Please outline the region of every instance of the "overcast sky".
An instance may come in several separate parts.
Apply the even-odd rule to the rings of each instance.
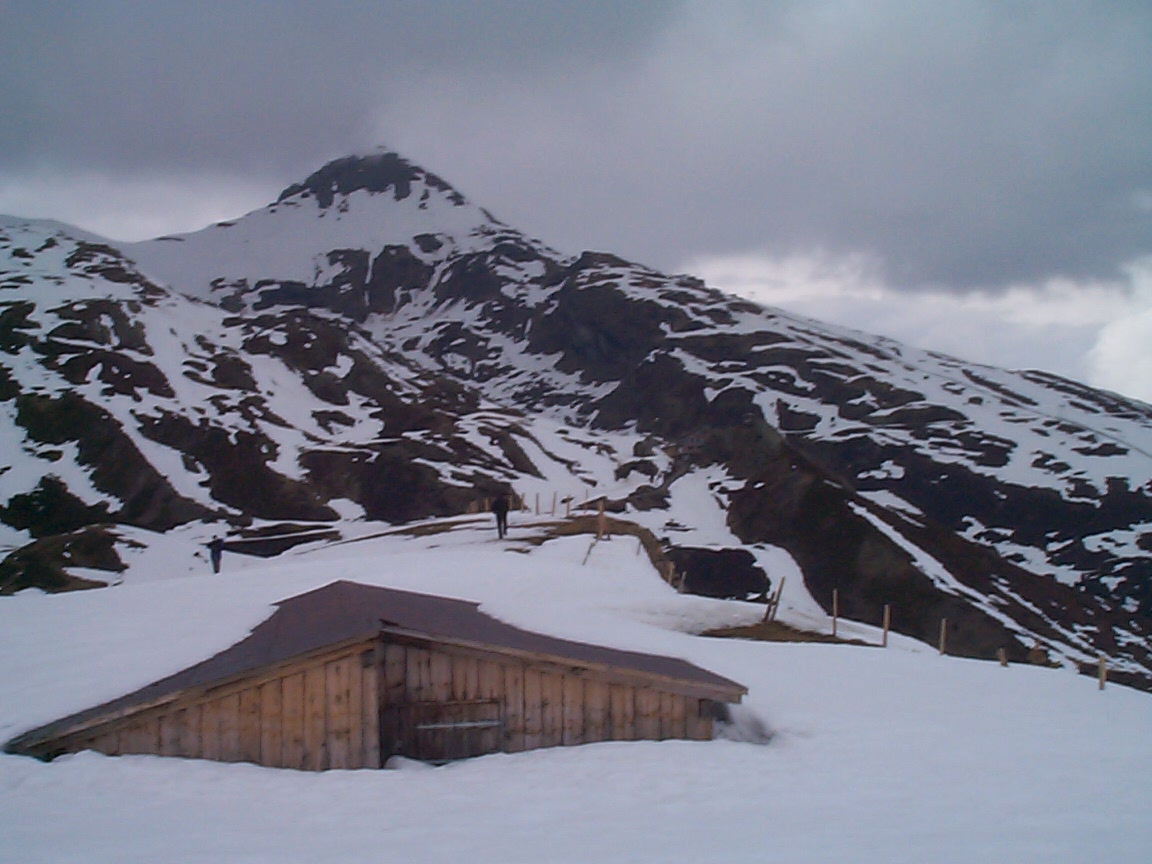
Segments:
[[[257,208],[331,158],[385,144],[439,174],[498,217],[567,252],[601,248],[666,270],[704,274],[713,284],[811,315],[998,365],[1047,369],[1152,400],[1152,2],[818,0],[727,2],[508,0],[325,2],[0,0],[0,213],[58,218],[122,240],[193,228]]]

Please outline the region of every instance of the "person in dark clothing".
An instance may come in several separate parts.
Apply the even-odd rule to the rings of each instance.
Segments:
[[[210,554],[211,563],[213,568],[213,572],[218,574],[220,572],[224,542],[222,538],[217,537],[207,544]]]
[[[495,514],[497,523],[498,537],[503,539],[507,531],[507,515],[510,508],[509,495],[502,492],[493,501],[491,507],[491,511]]]

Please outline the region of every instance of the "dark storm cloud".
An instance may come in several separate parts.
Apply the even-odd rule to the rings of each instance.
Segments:
[[[883,263],[887,278],[900,285],[995,286],[1056,276],[1112,276],[1117,265],[1152,249],[1152,6],[1138,4],[963,2],[933,4],[877,1],[780,4],[695,4],[626,77],[553,82],[507,112],[502,101],[471,90],[408,106],[413,122],[396,124],[413,148],[460,166],[471,187],[488,195],[498,187],[544,236],[564,245],[575,237],[669,266],[701,254],[758,250],[779,254],[800,251],[871,255]],[[515,168],[451,150],[429,130],[481,130],[478,152],[515,154]],[[538,188],[554,190],[555,211],[543,212],[527,202],[537,192],[513,183],[526,172]]]
[[[629,3],[495,0],[328,2],[216,2],[177,0],[2,0],[0,8],[0,169],[11,171],[35,164],[74,170],[159,172],[312,169],[316,161],[375,143],[377,111],[414,80],[429,74],[467,76],[507,68],[529,76],[543,64],[600,62],[637,43],[665,20],[676,4],[654,0]]]
[[[1152,5],[1143,3],[842,0],[799,2],[384,2],[370,3],[0,2],[0,179],[34,169],[133,176],[261,176],[274,188],[294,181],[325,159],[385,140],[441,174],[502,217],[566,250],[603,247],[667,268],[702,255],[758,251],[779,255],[808,251],[873,257],[890,281],[901,286],[992,287],[1053,277],[1111,276],[1122,263],[1152,252]]]

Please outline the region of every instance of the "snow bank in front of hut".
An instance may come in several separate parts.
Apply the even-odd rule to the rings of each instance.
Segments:
[[[531,546],[517,539],[531,529],[515,513],[511,542],[497,543],[487,518],[453,520],[455,530],[418,539],[396,534],[259,561],[227,554],[222,575],[168,578],[134,567],[116,588],[54,596],[26,594],[0,601],[0,739],[113,697],[209,656],[241,638],[282,599],[340,578],[481,601],[484,611],[520,627],[616,647],[678,656],[749,686],[743,713],[774,733],[767,747],[733,740],[609,743],[486,757],[437,769],[311,773],[155,757],[76,754],[46,765],[24,757],[0,756],[0,860],[28,862],[179,861],[375,862],[385,860],[516,862],[844,861],[909,862],[1152,860],[1147,804],[1152,788],[1152,696],[1060,671],[945,658],[920,644],[897,638],[888,650],[816,644],[748,643],[691,636],[701,628],[754,621],[763,607],[679,595],[657,577],[629,537],[592,545],[586,536]],[[171,564],[177,572],[193,547],[174,536]]]

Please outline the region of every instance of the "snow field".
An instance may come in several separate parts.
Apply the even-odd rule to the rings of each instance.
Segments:
[[[749,686],[736,731],[759,719],[774,734],[767,746],[738,741],[609,743],[486,757],[435,769],[406,763],[401,770],[310,773],[190,760],[76,754],[45,765],[25,757],[0,756],[0,862],[383,862],[699,862],[1044,862],[1152,860],[1152,833],[1147,804],[1152,787],[1152,696],[1064,672],[938,657],[932,649],[897,637],[888,650],[831,645],[739,642],[688,635],[708,627],[755,620],[763,607],[679,595],[658,578],[627,537],[590,545],[585,536],[525,545],[533,519],[514,512],[509,543],[497,543],[489,517],[451,519],[452,531],[418,538],[396,532],[262,561],[226,554],[223,574],[159,579],[154,558],[140,560],[117,588],[52,596],[29,593],[0,600],[0,737],[6,739],[32,726],[116,696],[205,658],[243,637],[279,600],[341,577],[481,601],[484,610],[515,625],[591,642],[682,657]],[[189,537],[171,536],[171,570],[206,569]]]

